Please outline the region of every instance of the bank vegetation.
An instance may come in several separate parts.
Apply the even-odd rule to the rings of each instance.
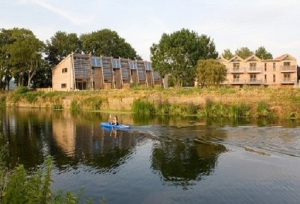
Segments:
[[[150,88],[137,87],[124,90],[110,90],[59,92],[45,92],[28,90],[25,86],[12,92],[4,93],[0,94],[0,102],[1,106],[16,107],[41,108],[54,109],[67,109],[79,111],[113,111],[132,112],[141,114],[158,115],[172,115],[187,116],[191,115],[199,117],[227,117],[231,118],[244,117],[252,118],[265,117],[275,117],[283,119],[300,119],[300,89],[290,88],[276,88],[254,87],[234,88],[230,87],[208,88],[176,88],[162,89],[159,87],[154,89]]]

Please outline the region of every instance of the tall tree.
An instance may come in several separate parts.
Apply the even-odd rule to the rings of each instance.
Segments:
[[[234,56],[231,52],[230,49],[225,49],[223,52],[222,56],[226,59],[229,60]]]
[[[151,53],[151,59],[153,66],[154,70],[158,71],[161,76],[170,75],[175,80],[176,86],[182,86],[183,84],[187,84],[191,85],[194,81],[195,73],[195,67],[197,63],[197,60],[201,59],[216,58],[218,54],[215,49],[215,45],[213,41],[208,37],[204,35],[200,36],[196,33],[187,29],[182,29],[182,30],[175,32],[171,34],[163,34],[158,44],[153,44],[150,49]]]
[[[210,59],[206,60],[199,60],[197,63],[196,73],[196,77],[198,81],[198,83],[201,87],[206,86],[210,86],[215,85],[219,86],[226,78],[227,72],[226,66],[218,61],[218,60],[213,59]]]
[[[1,90],[5,90],[7,86],[9,90],[9,81],[11,80],[12,76],[12,65],[9,60],[10,60],[10,56],[8,52],[7,51],[9,45],[13,43],[12,36],[12,30],[2,29],[1,28],[0,35],[0,80],[0,88]]]
[[[240,47],[242,48],[237,49],[235,53],[235,54],[244,59],[245,59],[250,56],[254,54],[253,53],[249,48],[245,47]]]
[[[78,34],[72,33],[68,34],[68,33],[60,31],[57,31],[51,38],[51,39],[46,41],[46,49],[45,54],[47,55],[46,59],[51,67],[53,67],[56,65],[68,55],[72,53],[72,52],[79,53],[81,52],[81,42],[77,35]]]
[[[11,70],[12,74],[18,81],[19,86],[27,85],[29,87],[32,78],[40,67],[43,60],[42,58],[42,54],[44,47],[44,43],[39,40],[35,36],[32,31],[23,28],[19,29],[20,28],[14,28],[9,31],[10,33],[10,38],[9,42],[4,47],[8,61],[9,66],[11,66]],[[27,78],[27,82],[23,81]]]
[[[268,51],[262,46],[260,47],[255,51],[255,55],[261,59],[273,59],[273,57],[271,53],[270,52],[266,52]]]
[[[110,29],[105,29],[86,34],[81,34],[80,39],[82,43],[82,49],[84,53],[94,55],[100,56],[101,55],[105,56],[109,56],[117,58],[120,57],[124,58],[137,59],[141,59],[141,58],[131,46],[131,45],[118,35],[117,32],[109,30]]]

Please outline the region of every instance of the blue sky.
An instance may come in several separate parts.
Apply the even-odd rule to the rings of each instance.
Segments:
[[[158,43],[163,33],[173,33],[184,28],[195,32],[199,35],[204,34],[212,37],[220,55],[225,49],[229,49],[233,52],[240,47],[247,47],[254,52],[258,47],[263,46],[276,57],[288,53],[300,60],[300,0],[205,0],[168,0],[97,0],[18,0],[0,0],[1,11],[0,16],[0,28],[8,29],[15,27],[31,29],[37,37],[43,41],[49,40],[57,31],[64,31],[68,33],[77,33],[78,35],[107,28],[115,31],[130,44],[143,59],[150,60],[150,48],[153,43]]]

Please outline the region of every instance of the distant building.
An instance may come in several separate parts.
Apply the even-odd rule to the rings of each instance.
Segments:
[[[222,84],[226,84],[234,86],[241,86],[245,85],[258,86],[272,86],[276,87],[283,86],[294,86],[297,82],[298,78],[297,71],[297,63],[296,59],[292,56],[288,54],[285,54],[273,59],[261,59],[254,55],[244,59],[236,55],[229,60],[224,59],[222,56],[217,59],[226,66],[227,70],[227,76],[226,81]]]
[[[161,85],[162,81],[160,75],[152,70],[151,63],[143,60],[133,60],[121,58],[116,58],[99,56],[94,56],[83,54],[71,53],[56,66],[52,70],[52,89],[55,91],[59,91],[105,89],[118,89],[129,88],[131,84],[141,85],[148,87],[153,87],[156,85]]]

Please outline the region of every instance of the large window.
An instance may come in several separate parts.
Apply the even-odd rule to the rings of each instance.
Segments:
[[[291,81],[290,77],[290,73],[285,73],[284,76],[284,81],[286,82]]]
[[[91,59],[91,63],[92,67],[101,67],[101,59],[97,57],[92,57]]]
[[[146,70],[151,70],[151,66],[150,62],[146,62]]]
[[[136,69],[137,67],[136,62],[134,61],[130,61],[130,69]]]
[[[63,68],[62,71],[62,73],[67,73],[67,68]]]
[[[240,64],[238,63],[233,63],[233,70],[235,71],[239,70],[239,68]]]
[[[256,82],[257,81],[256,78],[256,74],[250,74],[250,82]]]
[[[239,82],[239,75],[233,75],[233,82]]]
[[[255,71],[256,69],[256,63],[250,63],[250,71]]]
[[[113,68],[120,68],[120,63],[118,59],[113,59]]]
[[[284,66],[290,66],[290,62],[284,62]]]

